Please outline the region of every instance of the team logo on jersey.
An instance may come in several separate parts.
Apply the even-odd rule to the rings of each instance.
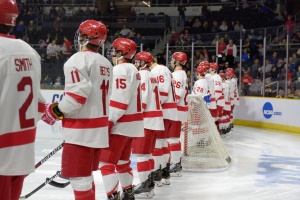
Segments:
[[[282,114],[282,112],[275,112],[273,111],[273,107],[271,103],[270,102],[266,102],[264,105],[262,110],[263,114],[266,119],[270,119],[273,115],[276,115],[281,116]]]

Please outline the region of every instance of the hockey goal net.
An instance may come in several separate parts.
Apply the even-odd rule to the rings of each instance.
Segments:
[[[230,165],[231,159],[229,154],[220,136],[216,126],[214,120],[211,116],[210,112],[204,100],[202,95],[188,95],[188,119],[187,123],[184,123],[182,128],[181,141],[183,152],[182,163],[182,167],[184,171],[206,172],[221,171],[226,170]]]

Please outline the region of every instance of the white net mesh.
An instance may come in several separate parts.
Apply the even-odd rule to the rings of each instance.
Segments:
[[[230,156],[223,142],[215,125],[214,119],[211,116],[210,112],[205,103],[203,96],[199,95],[188,95],[188,122],[184,124],[184,128],[182,129],[181,140],[182,147],[184,155],[182,159],[182,166],[184,171],[206,172],[215,171],[221,171],[226,170],[229,166],[231,161]]]

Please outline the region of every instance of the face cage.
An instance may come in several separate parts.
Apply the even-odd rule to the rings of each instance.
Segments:
[[[112,64],[112,59],[115,55],[116,50],[114,46],[112,45],[110,45],[107,50],[106,53],[106,57]]]
[[[171,64],[173,57],[171,55],[168,60],[168,66],[167,66],[171,71],[172,69]],[[175,66],[175,63],[174,64]]]
[[[83,46],[87,45],[89,41],[85,39],[80,41],[81,35],[81,31],[79,30],[77,30],[75,34],[74,40],[74,44],[75,48],[78,52],[81,52]],[[85,43],[83,44],[80,43],[83,41],[85,41]]]

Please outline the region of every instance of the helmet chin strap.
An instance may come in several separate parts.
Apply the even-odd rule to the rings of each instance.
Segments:
[[[118,57],[120,58],[116,58],[116,65],[118,65],[118,61],[124,57],[122,56]]]
[[[139,69],[142,69],[146,68],[146,66],[148,65],[145,64],[144,66]]]

